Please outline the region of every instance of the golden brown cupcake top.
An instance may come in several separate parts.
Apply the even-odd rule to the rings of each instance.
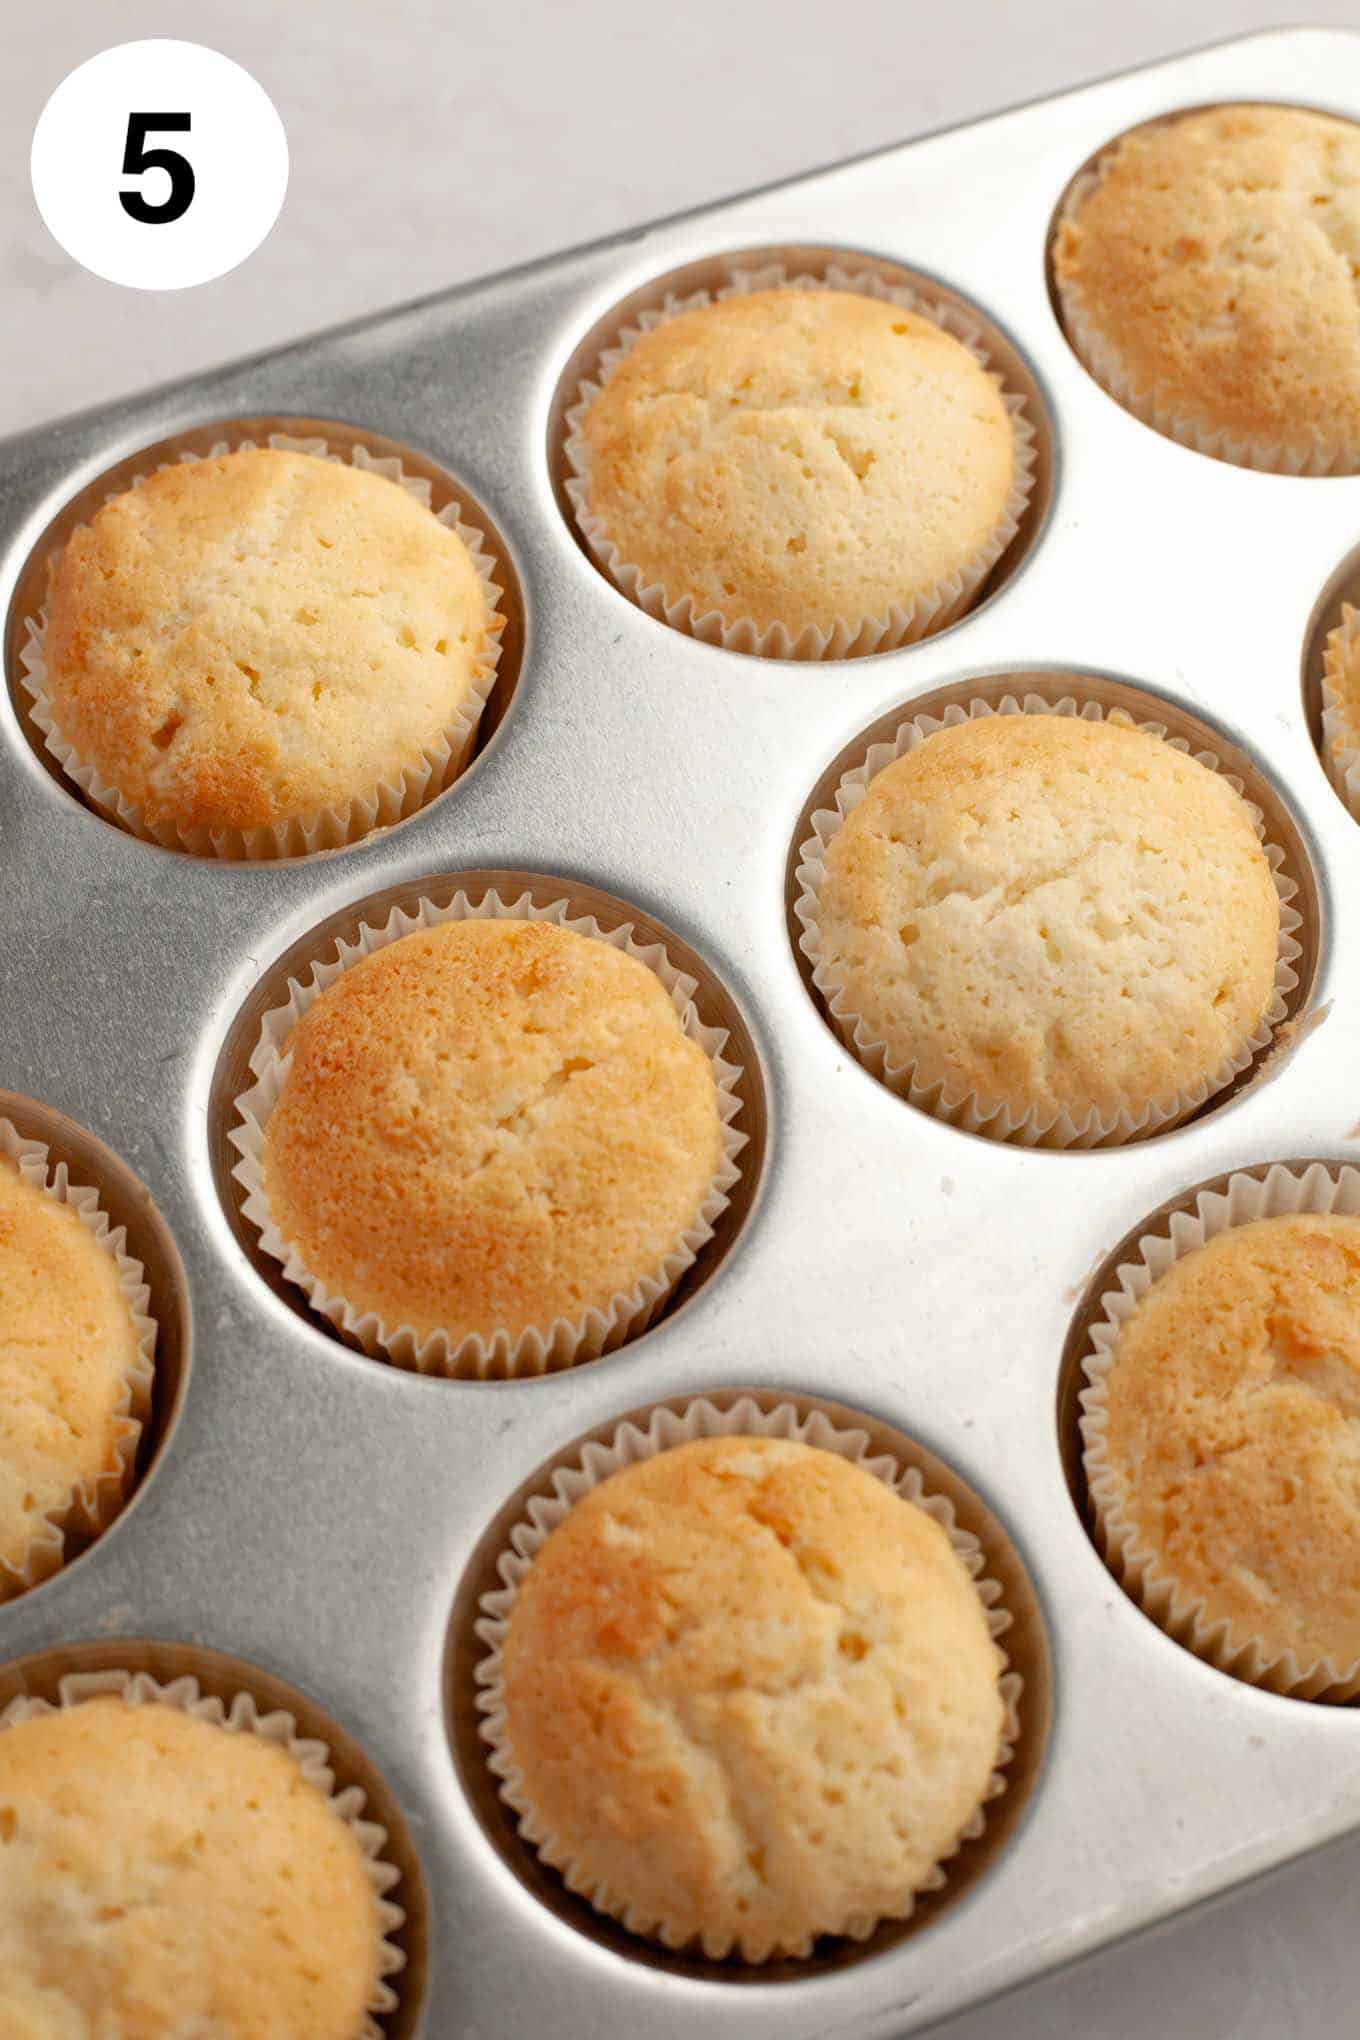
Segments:
[[[545,1854],[600,1907],[678,1947],[697,1937],[712,1954],[738,1946],[750,1960],[807,1951],[817,1935],[866,1930],[879,1918],[899,1916],[979,1808],[998,1760],[1004,1715],[996,1650],[978,1594],[944,1531],[928,1514],[840,1455],[792,1442],[732,1436],[696,1442],[651,1456],[604,1481],[574,1506],[538,1552],[514,1599],[502,1658],[508,1747]]]
[[[851,291],[785,288],[732,296],[666,319],[639,339],[609,375],[578,428],[587,461],[586,505],[623,556],[672,600],[689,594],[700,613],[799,630],[877,617],[930,591],[978,558],[1000,523],[1016,470],[1012,426],[996,379],[944,328],[886,301]]]
[[[140,1365],[139,1336],[113,1255],[98,1242],[74,1209],[25,1180],[8,1157],[0,1153],[0,1562],[22,1572],[34,1541],[53,1523],[63,1524],[78,1490],[120,1470],[119,1446],[132,1429],[127,1416],[130,1378]],[[0,1600],[6,1593],[5,1573],[0,1569]]]
[[[1308,462],[1316,455],[1346,471],[1360,465],[1360,129],[1346,121],[1297,108],[1242,104],[1194,113],[1131,131],[1101,161],[1094,186],[1081,188],[1057,235],[1055,264],[1058,288],[1079,353],[1083,325],[1147,404],[1208,434],[1222,434]]]
[[[67,542],[52,571],[45,653],[52,715],[65,741],[153,825],[242,830],[308,817],[362,796],[416,768],[462,709],[485,665],[491,621],[481,580],[461,538],[394,481],[336,460],[262,448],[169,466],[109,501]]]
[[[0,2030],[21,2040],[61,2040],[99,2033],[113,2040],[177,2040],[190,2032],[230,2040],[268,2040],[283,2033],[313,2040],[356,2040],[378,1978],[381,1928],[376,1899],[356,1837],[285,1750],[249,1732],[230,1732],[167,1704],[132,1705],[112,1696],[96,1698],[0,1729]]]
[[[470,920],[442,924],[384,946],[345,972],[304,1015],[286,1044],[291,1066],[265,1132],[263,1180],[271,1218],[313,1276],[361,1312],[374,1311],[390,1331],[409,1324],[420,1338],[443,1328],[455,1340],[576,1320],[655,1272],[697,1218],[721,1162],[722,1140],[716,1081],[709,1058],[687,1034],[663,984],[645,964],[608,944],[541,921]]]
[[[817,913],[824,975],[898,1067],[915,1063],[917,1084],[977,1098],[984,1110],[1085,1118],[1166,1103],[1213,1075],[1258,1027],[1272,995],[1279,934],[1278,895],[1247,804],[1222,776],[1150,733],[1115,722],[1045,714],[1008,714],[977,719],[936,732],[879,773],[828,845]]]
[[[1120,1331],[1108,1380],[1107,1460],[1119,1509],[1133,1525],[1129,1552],[1151,1555],[1154,1574],[1174,1581],[1181,1600],[1203,1604],[1205,1625],[1229,1621],[1237,1643],[1258,1638],[1271,1656],[1293,1651],[1304,1666],[1325,1658],[1341,1669],[1360,1659],[1360,1218],[1300,1214],[1269,1218],[1233,1228],[1177,1261],[1155,1282]]]

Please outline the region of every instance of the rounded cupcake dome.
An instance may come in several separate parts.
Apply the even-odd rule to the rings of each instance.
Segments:
[[[44,652],[48,706],[59,738],[152,828],[248,831],[306,819],[364,797],[424,765],[471,702],[487,668],[493,619],[482,580],[464,541],[398,483],[368,469],[309,454],[260,447],[167,466],[111,500],[71,536],[52,568]]]
[[[1046,1125],[1063,1115],[1075,1125],[1164,1111],[1216,1079],[1260,1026],[1273,997],[1280,938],[1279,894],[1247,804],[1223,776],[1151,733],[1114,721],[1041,714],[985,716],[936,731],[879,772],[826,846],[825,871],[815,903],[817,981],[857,1040],[883,1048],[889,1068],[910,1072],[912,1089],[974,1100],[979,1113]]]
[[[1360,127],[1303,108],[1236,104],[1181,116],[1127,133],[1074,190],[1057,233],[1053,268],[1069,338],[1095,378],[1144,421],[1199,449],[1239,463],[1294,472],[1353,472],[1360,468],[1360,311],[1354,280],[1360,253]]]
[[[308,2040],[357,2040],[379,1983],[383,1924],[373,1882],[355,1834],[285,1749],[250,1732],[230,1732],[173,1705],[128,1703],[109,1694],[0,1726],[0,2029],[7,2034],[105,2033],[143,2040],[173,2040],[191,2030],[245,2040],[269,2033],[305,2034]]]
[[[750,1961],[807,1953],[819,1935],[867,1934],[878,1920],[902,1916],[977,1815],[1000,1759],[1005,1716],[1000,1657],[978,1592],[944,1530],[928,1513],[840,1454],[786,1440],[731,1435],[679,1445],[610,1475],[575,1504],[536,1554],[513,1599],[501,1656],[504,1738],[498,1762],[538,1851],[599,1908],[676,1948],[696,1941],[713,1956],[737,1949]]]
[[[287,1040],[288,1071],[264,1132],[262,1175],[271,1223],[313,1278],[361,1316],[372,1312],[389,1333],[408,1327],[418,1339],[517,1336],[600,1311],[659,1269],[701,1215],[724,1154],[714,1065],[688,1033],[656,972],[622,949],[547,921],[468,919],[431,926],[379,948],[348,969],[309,1007]]]
[[[140,1423],[129,1411],[148,1402],[150,1367],[116,1257],[83,1221],[75,1209],[24,1178],[7,1154],[0,1151],[0,1549],[0,1601],[36,1581],[60,1563],[64,1534],[73,1527],[88,1533],[115,1514],[130,1483]]]
[[[1123,1323],[1097,1386],[1086,1391],[1087,1474],[1098,1524],[1120,1574],[1140,1598],[1159,1593],[1172,1625],[1200,1642],[1219,1631],[1219,1659],[1252,1647],[1265,1666],[1289,1655],[1303,1676],[1320,1663],[1353,1677],[1360,1649],[1360,1218],[1339,1213],[1270,1216],[1232,1227],[1178,1259],[1155,1280]]]
[[[664,318],[627,348],[577,422],[572,447],[580,472],[579,508],[620,562],[663,591],[667,604],[687,599],[696,617],[717,613],[726,625],[828,633],[843,620],[854,639],[860,625],[933,598],[980,565],[1004,521],[1017,474],[1015,433],[998,380],[945,328],[892,302],[851,290],[788,288],[742,292]]]

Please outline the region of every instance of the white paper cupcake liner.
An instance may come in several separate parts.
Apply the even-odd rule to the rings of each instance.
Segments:
[[[76,751],[59,730],[49,697],[45,649],[47,610],[25,620],[25,641],[20,652],[20,678],[46,749],[88,801],[136,837],[172,849],[234,861],[257,861],[299,856],[350,845],[417,812],[456,779],[470,757],[482,711],[495,684],[504,620],[497,609],[502,591],[495,579],[497,568],[480,530],[462,520],[455,501],[434,514],[465,543],[482,586],[488,618],[485,648],[465,701],[440,735],[424,747],[417,761],[345,803],[254,829],[181,827],[169,822],[154,824]],[[426,508],[430,507],[431,485],[424,477],[408,475],[397,456],[377,456],[358,443],[346,454],[334,451],[325,439],[273,433],[264,442],[269,448],[332,459],[395,481]],[[142,484],[150,474],[201,456],[182,451],[176,461],[165,461],[109,492],[108,500]],[[258,449],[260,442],[245,436],[216,442],[205,457]]]
[[[830,265],[823,274],[789,273],[777,262],[755,270],[733,270],[730,283],[715,292],[700,290],[681,298],[668,292],[656,305],[633,313],[600,355],[593,378],[584,380],[566,418],[565,454],[571,473],[565,485],[579,527],[595,559],[624,594],[648,614],[703,642],[764,658],[815,661],[856,657],[893,649],[943,629],[969,608],[981,585],[1015,537],[1034,484],[1035,431],[1020,395],[1006,388],[983,346],[983,327],[947,299],[929,297],[904,285],[889,285],[875,273]],[[978,554],[942,582],[877,616],[837,618],[829,629],[809,624],[795,633],[779,621],[762,629],[750,618],[727,622],[718,609],[701,610],[690,594],[672,595],[658,582],[650,582],[611,540],[605,522],[588,509],[589,449],[579,429],[586,413],[613,371],[642,336],[676,314],[751,292],[782,288],[847,291],[888,301],[929,320],[959,339],[998,385],[1012,423],[1015,474],[1001,516]]]
[[[949,1849],[894,1918],[909,1919],[919,1897],[942,1889],[948,1880],[943,1866],[984,1832],[987,1807],[1007,1791],[1006,1773],[1019,1739],[1022,1684],[999,1640],[1012,1625],[999,1583],[987,1576],[980,1541],[958,1524],[950,1501],[927,1491],[920,1473],[885,1454],[874,1455],[866,1431],[837,1426],[820,1410],[801,1411],[792,1400],[766,1410],[746,1395],[724,1408],[698,1395],[680,1413],[663,1406],[654,1409],[644,1429],[627,1420],[605,1441],[588,1442],[575,1462],[555,1470],[549,1491],[534,1496],[509,1534],[496,1567],[503,1585],[482,1595],[476,1633],[487,1650],[474,1669],[480,1735],[489,1746],[488,1767],[499,1781],[500,1796],[516,1815],[520,1834],[575,1893],[634,1933],[678,1951],[691,1944],[685,1935],[590,1876],[536,1815],[510,1747],[501,1659],[516,1594],[534,1559],[554,1529],[586,1494],[621,1469],[697,1439],[738,1435],[782,1439],[838,1453],[926,1512],[943,1528],[975,1586],[1002,1663],[999,1687],[1005,1713],[996,1763],[981,1802]],[[812,1936],[795,1947],[772,1947],[748,1953],[735,1936],[704,1936],[701,1951],[710,1960],[723,1960],[738,1949],[745,1960],[762,1961],[785,1955],[804,1957],[812,1951]],[[886,1916],[878,1913],[852,1918],[841,1931],[851,1939],[865,1941]]]
[[[1360,697],[1360,612],[1348,603],[1343,605],[1340,621],[1326,639],[1322,685],[1323,764],[1331,782],[1353,817],[1360,821]],[[1349,671],[1357,676],[1347,691],[1342,677]]]
[[[1246,802],[1268,861],[1280,905],[1280,937],[1271,998],[1256,1029],[1217,1070],[1194,1085],[1139,1109],[1102,1114],[1093,1109],[1083,1118],[1035,1109],[1018,1116],[1006,1105],[989,1104],[972,1091],[950,1087],[946,1081],[918,1082],[916,1061],[898,1061],[854,1009],[846,989],[824,960],[817,909],[830,843],[877,773],[939,731],[992,715],[1046,714],[1104,721],[1107,712],[1096,702],[1067,696],[1054,700],[1030,691],[1022,699],[1010,694],[994,705],[977,698],[948,706],[939,717],[922,714],[904,721],[892,741],[871,745],[861,761],[842,776],[831,807],[813,814],[812,833],[800,846],[795,914],[803,930],[798,946],[812,966],[812,979],[843,1042],[876,1078],[911,1104],[952,1125],[1004,1142],[1058,1149],[1115,1146],[1159,1131],[1190,1115],[1252,1065],[1288,1014],[1288,995],[1297,988],[1301,917],[1291,903],[1298,888],[1284,869],[1284,850],[1266,839],[1263,814],[1246,796],[1242,781],[1224,769],[1216,753],[1192,748],[1157,722],[1139,721],[1132,726],[1158,737],[1222,776]]]
[[[0,1603],[20,1594],[58,1571],[66,1560],[68,1539],[78,1550],[96,1539],[117,1517],[131,1494],[140,1437],[152,1410],[156,1324],[147,1313],[150,1295],[141,1263],[126,1252],[126,1228],[113,1227],[94,1188],[72,1184],[65,1162],[51,1165],[48,1146],[24,1136],[10,1120],[0,1116],[0,1151],[14,1163],[22,1180],[73,1210],[93,1239],[112,1257],[138,1338],[136,1357],[116,1406],[115,1466],[73,1487],[67,1504],[35,1535],[20,1566],[0,1558]]]
[[[1056,279],[1065,332],[1080,362],[1108,394],[1142,423],[1187,448],[1239,467],[1285,475],[1327,476],[1354,473],[1360,466],[1360,448],[1291,445],[1232,433],[1223,428],[1210,428],[1138,385],[1121,360],[1116,347],[1098,329],[1080,287],[1068,279]],[[1100,164],[1074,181],[1063,208],[1063,218],[1075,219],[1102,179],[1104,164]]]
[[[249,1064],[256,1082],[234,1102],[241,1123],[229,1135],[241,1158],[232,1172],[245,1191],[243,1213],[259,1231],[261,1249],[283,1265],[285,1276],[303,1291],[311,1305],[363,1351],[423,1373],[482,1379],[543,1374],[599,1357],[644,1330],[710,1239],[740,1172],[736,1158],[747,1139],[732,1123],[740,1111],[741,1067],[725,1059],[727,1031],[706,1026],[693,1003],[698,981],[673,966],[662,944],[635,941],[630,923],[606,930],[592,917],[575,915],[567,897],[539,906],[526,894],[506,902],[493,890],[475,902],[460,889],[446,905],[423,899],[411,911],[395,907],[383,925],[363,924],[352,942],[338,942],[336,961],[314,963],[306,980],[289,979],[286,1001],[266,1014]],[[373,1312],[362,1313],[315,1278],[273,1224],[264,1190],[262,1166],[264,1131],[291,1065],[286,1043],[296,1023],[321,994],[359,959],[421,929],[469,919],[546,920],[590,939],[602,941],[643,963],[663,982],[686,1034],[709,1057],[717,1089],[722,1142],[721,1164],[695,1219],[655,1270],[612,1298],[607,1309],[591,1308],[575,1321],[561,1317],[547,1327],[457,1339],[443,1330],[421,1340],[409,1325],[388,1326]]]
[[[1161,1569],[1156,1554],[1139,1546],[1137,1526],[1120,1500],[1118,1479],[1108,1460],[1108,1384],[1121,1331],[1151,1287],[1176,1262],[1226,1231],[1261,1219],[1300,1214],[1360,1215],[1360,1171],[1346,1165],[1333,1169],[1319,1162],[1296,1169],[1275,1163],[1261,1179],[1241,1172],[1231,1176],[1225,1191],[1200,1192],[1192,1207],[1171,1213],[1167,1231],[1143,1234],[1131,1258],[1116,1268],[1112,1286],[1100,1298],[1101,1319],[1092,1323],[1083,1366],[1087,1383],[1080,1396],[1084,1467],[1100,1548],[1112,1572],[1142,1609],[1177,1641],[1208,1662],[1243,1681],[1283,1695],[1340,1702],[1360,1697],[1360,1659],[1343,1666],[1324,1658],[1304,1663],[1292,1652],[1272,1653],[1258,1638],[1238,1632],[1227,1619],[1212,1621],[1203,1602]]]
[[[385,1896],[399,1880],[399,1870],[381,1855],[388,1838],[384,1827],[362,1817],[366,1795],[357,1785],[338,1790],[327,1744],[317,1739],[298,1736],[295,1718],[283,1709],[262,1713],[250,1692],[238,1691],[228,1705],[201,1690],[195,1677],[185,1675],[163,1684],[145,1672],[109,1671],[65,1675],[59,1682],[57,1703],[21,1695],[0,1711],[0,1735],[11,1726],[112,1694],[131,1706],[159,1704],[176,1708],[229,1733],[250,1733],[286,1750],[305,1779],[322,1793],[335,1815],[351,1830],[360,1849],[375,1901],[379,1931],[378,1980],[355,2040],[383,2040],[377,2020],[396,2009],[399,1999],[388,1979],[405,1967],[405,1956],[390,1938],[404,1924],[405,1911]]]

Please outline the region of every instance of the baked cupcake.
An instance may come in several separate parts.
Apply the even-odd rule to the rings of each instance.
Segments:
[[[259,1177],[268,1220],[265,1242],[320,1307],[370,1348],[421,1365],[485,1372],[493,1354],[515,1371],[593,1355],[647,1317],[709,1235],[726,1140],[714,1062],[688,1031],[659,975],[628,951],[546,920],[470,919],[440,922],[374,949],[322,991],[281,1045],[287,1068],[263,1129]]]
[[[597,1908],[676,1949],[697,1943],[710,1957],[806,1955],[820,1935],[866,1936],[879,1920],[902,1917],[978,1815],[1001,1756],[1005,1712],[999,1654],[978,1592],[943,1527],[927,1512],[839,1453],[771,1437],[725,1436],[682,1444],[627,1466],[587,1492],[550,1532],[515,1591],[500,1655],[503,1712],[495,1761],[527,1838]]]
[[[787,287],[728,295],[665,317],[634,338],[571,417],[572,491],[584,532],[610,574],[644,607],[682,629],[769,656],[823,657],[883,649],[941,626],[966,607],[1013,534],[1028,485],[1028,427],[1021,437],[996,375],[944,327],[890,300],[855,290]]]
[[[1156,735],[1119,722],[1040,713],[989,715],[937,729],[884,766],[803,871],[804,946],[838,1028],[874,1073],[915,1102],[978,1131],[1059,1145],[1127,1137],[1180,1116],[1245,1067],[1285,1008],[1275,989],[1281,950],[1281,900],[1250,809],[1227,779]]]
[[[70,537],[51,569],[47,626],[34,685],[62,765],[136,833],[223,855],[274,854],[337,844],[411,811],[457,772],[490,683],[499,620],[467,543],[400,484],[368,468],[308,454],[262,447],[164,467],[108,502]]]
[[[356,1833],[284,1747],[248,1731],[231,1732],[179,1707],[106,1696],[26,1716],[0,1731],[0,2031],[39,2040],[98,2034],[110,2040],[176,2040],[189,2033],[241,2040],[284,2034],[315,2040],[358,2040],[381,1993],[383,1921],[377,1891]]]
[[[1146,423],[1193,448],[1242,465],[1291,473],[1327,474],[1360,471],[1360,304],[1355,289],[1360,250],[1360,127],[1340,119],[1290,106],[1236,105],[1200,111],[1130,131],[1072,191],[1056,236],[1054,272],[1066,330],[1081,361],[1118,401]]]
[[[135,1283],[124,1276],[116,1252],[83,1220],[76,1208],[26,1178],[7,1152],[0,1152],[0,1601],[44,1579],[116,1517],[132,1485],[137,1444],[150,1405],[152,1325],[134,1314]]]
[[[1110,1562],[1135,1596],[1181,1640],[1227,1666],[1279,1685],[1358,1683],[1360,1644],[1360,1217],[1304,1213],[1266,1217],[1230,1228],[1175,1260],[1136,1303],[1093,1373],[1084,1401],[1087,1481]]]
[[[1360,613],[1348,603],[1343,606],[1341,621],[1330,631],[1325,644],[1322,690],[1323,702],[1323,759],[1329,776],[1353,815],[1360,820]]]

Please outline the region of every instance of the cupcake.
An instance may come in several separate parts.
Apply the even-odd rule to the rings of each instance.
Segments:
[[[15,1595],[46,1577],[115,1518],[132,1486],[137,1445],[150,1405],[154,1328],[138,1309],[145,1300],[138,1264],[120,1258],[116,1246],[81,1211],[24,1174],[7,1148],[42,1154],[33,1145],[7,1141],[0,1148],[0,1511],[0,1601]]]
[[[891,300],[851,289],[787,287],[726,295],[660,318],[631,342],[571,418],[572,492],[584,532],[609,572],[643,607],[692,633],[766,655],[820,657],[883,649],[941,626],[966,607],[1013,534],[1028,485],[1028,426],[1020,434],[997,378],[945,327]]]
[[[1343,605],[1341,620],[1326,638],[1322,685],[1323,709],[1323,759],[1329,776],[1353,815],[1360,819],[1360,613],[1348,603]]]
[[[1283,1687],[1360,1682],[1360,1216],[1298,1211],[1233,1226],[1176,1259],[1147,1288],[1089,1371],[1094,1385],[1083,1395],[1088,1484],[1102,1540],[1119,1578],[1172,1633],[1224,1666]]]
[[[470,919],[439,922],[377,948],[337,976],[287,1035],[279,1092],[263,1127],[258,1176],[267,1222],[265,1242],[314,1301],[370,1348],[421,1365],[485,1371],[493,1351],[514,1371],[594,1354],[648,1315],[708,1237],[727,1144],[714,1062],[688,1030],[665,983],[638,955],[550,920]]]
[[[232,855],[275,854],[339,843],[410,811],[457,772],[491,679],[498,619],[467,543],[400,484],[366,466],[271,447],[242,450],[162,468],[104,505],[66,544],[51,568],[47,625],[34,681],[44,725],[65,768],[132,830],[178,846]]]
[[[574,1890],[636,1932],[719,1958],[736,1949],[748,1961],[807,1954],[820,1935],[866,1936],[880,1920],[903,1917],[977,1820],[1001,1760],[1006,1711],[1001,1690],[1002,1663],[979,1592],[945,1530],[931,1514],[840,1453],[773,1436],[705,1437],[644,1458],[592,1486],[549,1532],[515,1591],[500,1652],[501,1711],[494,1762],[526,1835]]]
[[[229,1731],[198,1711],[104,1694],[53,1710],[19,1702],[20,1717],[0,1728],[0,2031],[40,2040],[99,2034],[110,2040],[178,2040],[192,2032],[220,2040],[258,2040],[273,2034],[348,2040],[373,2032],[368,2010],[385,2001],[384,1908],[359,1836],[286,1747],[248,1730]]]
[[[1247,1065],[1285,1009],[1275,990],[1282,942],[1280,895],[1249,806],[1227,779],[1159,736],[1121,722],[1050,713],[998,713],[939,727],[877,772],[826,843],[804,845],[804,945],[838,1028],[870,1068],[899,1093],[974,1130],[1060,1145],[1128,1137],[1190,1110]]]
[[[1289,473],[1328,474],[1360,471],[1360,307],[1355,290],[1360,247],[1360,128],[1347,121],[1293,107],[1241,104],[1199,111],[1131,131],[1073,188],[1057,230],[1053,269],[1064,322],[1078,357],[1112,396],[1146,423],[1191,447],[1237,464]]]

